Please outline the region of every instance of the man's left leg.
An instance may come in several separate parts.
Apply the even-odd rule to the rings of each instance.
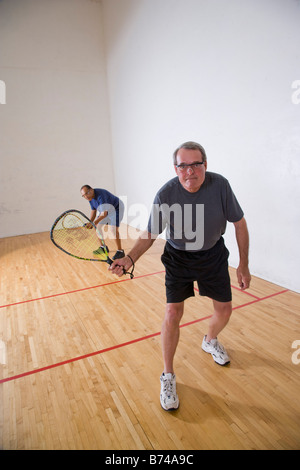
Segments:
[[[206,336],[204,337],[202,345],[202,349],[206,352],[210,353],[217,364],[222,365],[222,366],[228,364],[230,361],[229,357],[224,347],[218,342],[217,337],[219,334],[225,327],[228,323],[232,312],[232,302],[220,302],[213,299],[214,313],[210,320],[209,325],[208,332]]]
[[[232,313],[232,302],[220,302],[213,299],[214,313],[210,320],[209,325],[207,336],[207,341],[217,338],[219,334],[225,327],[229,321],[230,317]]]

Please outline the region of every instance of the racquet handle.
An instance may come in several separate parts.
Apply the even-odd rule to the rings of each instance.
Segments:
[[[133,268],[131,272],[127,272],[124,267],[122,267],[123,271],[124,276],[125,275],[129,275],[132,280],[134,276],[133,274],[134,266],[133,264]],[[113,262],[109,257],[108,257],[106,261],[110,266]]]

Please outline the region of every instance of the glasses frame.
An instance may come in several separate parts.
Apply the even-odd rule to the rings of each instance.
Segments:
[[[186,171],[189,167],[193,169],[198,169],[198,167],[201,168],[201,166],[206,162],[202,161],[200,162],[196,162],[189,164],[183,164],[175,165],[176,168],[181,171]]]
[[[85,192],[87,193],[82,194],[82,197],[86,197],[91,191],[91,189],[89,189]]]

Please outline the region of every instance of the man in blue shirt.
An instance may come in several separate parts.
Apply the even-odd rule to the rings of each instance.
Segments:
[[[107,224],[113,227],[113,229],[117,247],[117,251],[112,259],[114,260],[122,258],[125,256],[124,251],[122,248],[119,231],[119,226],[124,214],[124,204],[119,198],[108,191],[104,189],[97,188],[93,189],[90,185],[85,185],[81,187],[81,195],[89,201],[91,209],[90,220],[96,225],[103,226]],[[93,254],[102,254],[104,251],[101,245]],[[100,227],[97,228],[101,231]]]

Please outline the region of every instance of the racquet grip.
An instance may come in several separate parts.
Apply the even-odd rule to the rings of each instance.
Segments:
[[[123,271],[123,274],[126,275],[126,274],[130,275],[130,277],[132,280],[134,276],[133,274],[134,266],[133,264],[132,270],[131,272],[127,272],[124,267],[122,267]],[[106,261],[110,266],[113,262],[109,257],[108,257]]]

